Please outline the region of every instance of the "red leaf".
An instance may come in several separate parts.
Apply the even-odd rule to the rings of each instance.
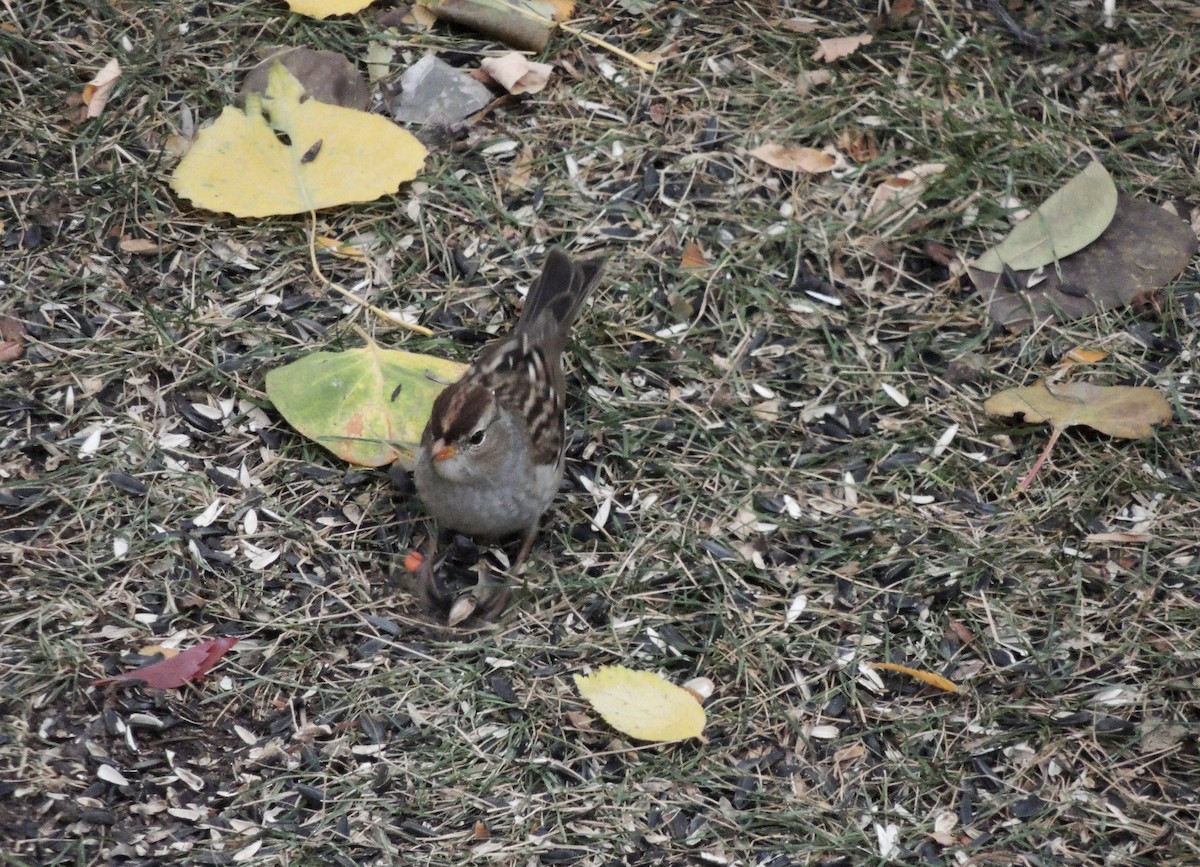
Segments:
[[[235,637],[219,637],[205,640],[174,656],[113,677],[93,680],[90,685],[96,686],[129,681],[142,681],[153,688],[165,690],[181,687],[188,682],[200,678],[210,670],[239,639]]]

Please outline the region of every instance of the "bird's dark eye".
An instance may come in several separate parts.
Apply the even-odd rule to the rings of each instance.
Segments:
[[[485,430],[480,429],[472,433],[469,438],[469,445],[476,446],[481,445],[485,438]]]

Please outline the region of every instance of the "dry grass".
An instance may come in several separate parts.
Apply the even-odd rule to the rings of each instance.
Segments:
[[[834,67],[832,83],[802,87],[816,37],[863,32],[875,4],[709,3],[630,13],[618,2],[588,4],[584,26],[636,51],[662,51],[662,71],[649,78],[572,39],[555,40],[556,84],[434,148],[422,185],[391,199],[321,214],[324,232],[371,248],[371,267],[328,261],[330,274],[387,307],[410,307],[440,336],[425,342],[385,329],[313,283],[302,220],[239,221],[198,213],[169,193],[169,135],[218,112],[263,43],[332,48],[360,60],[369,38],[397,46],[397,73],[428,48],[492,53],[469,33],[385,33],[372,13],[326,24],[295,19],[271,5],[22,2],[8,6],[0,33],[1,313],[21,319],[30,336],[25,357],[0,369],[0,860],[7,864],[883,864],[879,833],[894,825],[900,864],[1186,864],[1200,862],[1196,727],[1200,616],[1196,424],[1197,276],[1189,269],[1153,319],[1122,312],[1013,337],[991,327],[974,295],[925,254],[928,239],[974,254],[1007,230],[1002,196],[1036,203],[1095,152],[1124,188],[1149,199],[1195,206],[1200,42],[1191,2],[1119,3],[1116,28],[1102,28],[1101,4],[1006,3],[1019,22],[1052,40],[1022,49],[983,4],[934,4]],[[354,345],[356,321],[390,344],[463,356],[512,319],[512,282],[528,280],[550,242],[610,257],[609,279],[581,320],[573,361],[569,489],[551,513],[512,613],[498,630],[452,638],[430,633],[398,577],[397,556],[425,531],[421,509],[380,472],[349,470],[286,427],[264,399],[264,372],[306,351]],[[1171,395],[1177,420],[1144,442],[1069,433],[1027,497],[1009,497],[1048,432],[988,421],[978,408],[987,393],[1034,380],[1072,345],[1102,346],[1110,356],[1085,376],[1101,382],[1155,384]],[[636,749],[584,711],[569,674],[613,662],[717,682],[705,742]],[[86,686],[133,650],[168,636],[241,635],[216,675],[194,689],[163,695]],[[770,171],[745,153],[765,140],[823,145],[870,132],[879,156],[843,175],[811,180]],[[949,165],[917,211],[871,226],[862,208],[882,178],[933,160]],[[127,70],[103,118],[70,124],[64,102],[113,54]],[[886,659],[940,672],[965,686],[955,697],[861,666]],[[517,153],[485,155],[486,146],[510,138],[530,150],[531,190],[505,186]],[[684,242],[699,242],[713,267],[695,274],[679,267]],[[817,34],[796,34],[780,23],[799,14],[818,18]],[[124,238],[155,240],[159,254],[123,253]],[[1095,533],[1145,531],[1146,542],[1106,542]],[[98,777],[103,764],[119,769],[128,786]],[[224,508],[210,525],[196,520],[216,501]],[[603,530],[590,520],[610,502]]]

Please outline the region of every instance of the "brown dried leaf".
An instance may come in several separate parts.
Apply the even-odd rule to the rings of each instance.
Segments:
[[[904,20],[915,11],[915,0],[894,0],[885,14],[882,12],[871,21],[871,30],[876,31],[882,29],[895,28],[902,24]]]
[[[1154,539],[1153,535],[1146,533],[1116,532],[1091,533],[1085,537],[1085,541],[1090,544],[1133,544],[1150,542]]]
[[[906,208],[916,203],[928,187],[930,180],[945,171],[946,163],[930,163],[916,166],[886,179],[876,188],[865,210],[865,216],[875,216],[886,211]]]
[[[85,118],[97,118],[103,112],[112,90],[122,73],[122,69],[116,59],[112,59],[102,68],[84,88],[81,100],[86,107]]]
[[[682,255],[681,265],[684,270],[693,271],[705,270],[709,267],[709,263],[702,249],[698,243],[694,241],[688,241],[685,245]]]
[[[526,144],[514,161],[505,169],[505,182],[507,187],[524,190],[529,188],[532,184],[532,150]]]
[[[1079,364],[1096,364],[1108,357],[1108,353],[1106,351],[1084,347],[1074,347],[1065,354],[1064,360]]]
[[[322,103],[365,111],[371,99],[368,86],[358,74],[355,65],[341,53],[303,48],[286,48],[269,51],[268,56],[248,73],[242,85],[240,95],[243,100],[248,93],[266,94],[271,67],[278,60],[300,83],[308,96]]]
[[[417,0],[414,10],[418,7],[426,7],[442,20],[449,21],[500,41],[518,50],[541,51],[549,41],[551,20],[557,12],[553,4],[536,0],[526,0],[521,7],[534,15],[527,15],[515,10],[511,6],[489,0]]]
[[[15,361],[24,355],[26,333],[23,323],[19,320],[8,315],[0,317],[0,363]]]
[[[807,33],[814,32],[820,25],[816,18],[794,17],[779,22],[780,26],[786,30],[797,33]]]
[[[520,52],[511,52],[500,57],[483,59],[481,67],[487,76],[513,95],[538,93],[544,89],[553,70],[552,65],[531,61]]]
[[[972,267],[967,270],[993,320],[1013,330],[1022,330],[1037,322],[1067,321],[1129,304],[1138,296],[1166,285],[1182,272],[1197,249],[1197,238],[1187,223],[1162,208],[1119,192],[1116,212],[1102,235],[1087,247],[1059,261],[1056,268],[1046,268],[1041,280],[1030,286],[1038,272],[1027,270],[996,274]]]
[[[833,62],[854,53],[860,48],[871,43],[874,38],[869,34],[861,34],[856,36],[844,37],[836,37],[819,40],[818,47],[812,56],[813,61],[824,62]]]
[[[761,145],[750,152],[751,155],[775,168],[786,171],[813,174],[829,172],[837,166],[838,162],[836,155],[813,148],[791,145],[783,145],[769,142]]]
[[[837,136],[837,145],[843,151],[854,161],[860,163],[870,162],[880,156],[875,134],[872,130],[845,129]]]
[[[121,251],[129,253],[143,255],[152,254],[158,252],[160,248],[156,243],[148,239],[126,237],[120,240],[118,246]]]

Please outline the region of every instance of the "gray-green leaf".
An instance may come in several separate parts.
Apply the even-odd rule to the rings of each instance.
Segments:
[[[1014,270],[1035,269],[1058,261],[1086,247],[1102,234],[1113,218],[1117,205],[1117,191],[1110,175],[1099,162],[1092,162],[1083,171],[1054,193],[1026,219],[1017,225],[1002,243],[986,252],[970,264],[981,270],[1000,274],[1006,266]]]

